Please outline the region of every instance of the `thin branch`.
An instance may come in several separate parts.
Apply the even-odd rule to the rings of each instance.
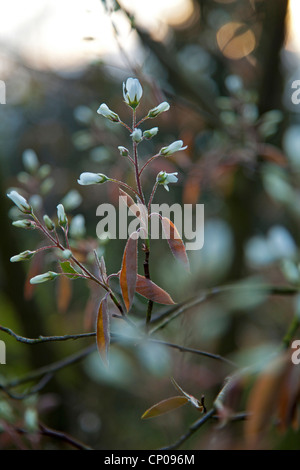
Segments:
[[[10,329],[6,327],[0,326],[0,330],[8,334],[13,337],[18,341],[22,343],[29,344],[36,344],[48,342],[55,342],[80,339],[97,336],[95,332],[86,333],[70,335],[58,336],[49,336],[47,337],[41,336],[38,338],[28,338],[18,335]],[[146,340],[152,343],[159,344],[171,348],[177,349],[181,352],[187,352],[211,358],[217,360],[225,362],[231,366],[236,367],[236,364],[228,359],[219,355],[193,348],[183,346],[165,341],[152,338],[146,338]],[[131,343],[137,343],[145,339],[145,337],[139,337],[141,338],[124,336],[112,333],[111,336],[112,342],[117,341]],[[123,317],[117,317],[121,319]]]
[[[149,337],[149,341],[153,343],[159,344],[172,348],[179,350],[181,352],[187,352],[207,357],[224,362],[236,368],[237,364],[230,360],[222,356],[208,352],[192,348],[182,346],[172,343],[166,342],[162,340],[158,340],[150,338]]]
[[[71,355],[64,359],[42,367],[33,371],[29,373],[23,377],[13,380],[5,385],[5,388],[8,389],[13,388],[22,384],[30,382],[35,380],[44,375],[56,372],[72,364],[77,363],[96,350],[96,344],[94,344],[76,353]]]
[[[27,392],[22,394],[18,394],[10,392],[6,387],[6,386],[0,384],[0,390],[4,392],[9,398],[16,400],[22,400],[41,391],[47,384],[51,379],[53,377],[53,373],[49,373],[42,377],[42,379],[34,386]]]
[[[86,445],[69,435],[63,432],[55,430],[46,426],[42,423],[39,423],[39,429],[36,433],[45,436],[50,437],[59,441],[66,443],[79,450],[93,450],[92,448]],[[36,434],[34,433],[22,428],[13,428],[14,431],[21,435],[25,435]]]
[[[169,322],[173,320],[190,309],[198,305],[215,296],[231,292],[242,291],[246,292],[248,291],[265,293],[267,296],[271,295],[290,296],[299,293],[299,289],[288,286],[281,286],[263,285],[257,286],[251,285],[247,286],[229,285],[224,285],[226,286],[217,287],[205,290],[199,295],[183,302],[168,310],[152,320],[151,323],[153,326],[149,333],[152,334],[158,330],[166,326]]]
[[[174,443],[166,447],[161,448],[158,450],[172,450],[177,449],[188,439],[201,427],[212,417],[215,412],[215,408],[211,408],[206,414],[196,421],[189,427],[188,431],[184,434]]]
[[[40,336],[37,338],[27,338],[19,335],[14,332],[10,329],[6,327],[0,325],[0,331],[2,331],[8,334],[16,339],[17,341],[28,344],[36,344],[48,342],[62,341],[73,340],[84,338],[91,337],[96,335],[96,333],[87,333],[70,335],[58,336]]]

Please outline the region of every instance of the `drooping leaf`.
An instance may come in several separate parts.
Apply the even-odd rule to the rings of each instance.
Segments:
[[[147,419],[151,418],[156,417],[169,412],[186,404],[189,400],[184,396],[176,396],[164,400],[154,405],[150,408],[143,414],[141,418],[143,419]]]
[[[138,232],[134,232],[129,238],[126,244],[123,256],[122,265],[120,273],[120,284],[122,295],[127,310],[128,312],[132,304],[133,299],[136,288],[137,276],[137,245],[138,241],[136,237]]]
[[[247,403],[247,413],[249,416],[245,423],[245,433],[248,444],[256,446],[265,432],[271,425],[273,419],[279,402],[281,387],[285,377],[287,369],[287,356],[281,356],[272,361],[259,375],[253,387]]]
[[[67,276],[63,276],[63,275],[58,277],[57,288],[57,303],[58,311],[64,314],[67,310],[72,296],[72,288],[70,279]]]
[[[176,259],[182,263],[187,271],[190,272],[190,267],[184,244],[174,224],[168,218],[164,217],[162,219],[162,224],[163,230],[169,245],[172,253]]]
[[[137,293],[154,302],[166,305],[171,305],[175,303],[169,294],[150,280],[143,276],[138,274],[137,276],[136,291]]]
[[[103,362],[105,366],[108,366],[108,353],[110,341],[110,321],[108,308],[107,295],[101,300],[98,312],[96,330],[96,338],[98,350]]]
[[[279,429],[283,432],[286,432],[290,425],[296,432],[299,428],[298,411],[298,407],[300,388],[300,371],[298,365],[293,364],[292,361],[290,361],[288,374],[283,382],[282,382],[278,406]]]
[[[72,279],[76,279],[78,278],[78,274],[76,270],[72,267],[69,261],[64,261],[59,263],[63,272],[68,278]]]

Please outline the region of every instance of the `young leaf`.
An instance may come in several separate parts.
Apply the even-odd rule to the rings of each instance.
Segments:
[[[99,308],[97,319],[96,334],[96,338],[98,350],[103,362],[105,366],[108,366],[108,353],[110,341],[110,326],[108,306],[107,299],[107,295],[101,300]]]
[[[174,224],[167,218],[163,216],[162,221],[162,226],[167,240],[172,253],[176,259],[182,263],[187,271],[190,272],[190,267],[184,244]]]
[[[133,299],[136,288],[137,276],[137,246],[138,240],[134,237],[138,234],[135,231],[129,238],[126,244],[123,256],[122,265],[120,273],[120,284],[122,295],[127,311],[129,311],[132,304]]]
[[[141,275],[137,274],[136,291],[137,293],[154,302],[167,305],[171,305],[175,303],[169,294],[150,280]]]
[[[185,404],[190,400],[184,396],[175,396],[177,397],[172,397],[164,400],[154,405],[150,408],[142,415],[141,419],[146,419],[156,417],[169,412],[184,405]]]
[[[76,270],[71,266],[70,262],[66,261],[62,262],[60,262],[61,270],[62,268],[63,273],[67,275],[68,278],[72,279],[76,279],[78,278],[78,274]]]
[[[178,391],[184,395],[192,405],[193,406],[202,411],[203,411],[203,407],[199,400],[194,397],[194,396],[187,393],[179,386],[173,377],[171,377],[171,380],[173,384],[177,391]]]

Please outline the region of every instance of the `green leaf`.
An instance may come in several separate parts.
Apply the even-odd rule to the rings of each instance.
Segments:
[[[70,262],[66,261],[62,262],[60,262],[61,270],[62,268],[63,273],[67,275],[68,278],[73,279],[77,279],[79,273],[71,266]]]

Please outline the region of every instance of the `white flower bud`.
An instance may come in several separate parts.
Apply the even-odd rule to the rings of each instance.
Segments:
[[[97,113],[112,121],[113,122],[120,122],[120,118],[119,118],[118,114],[117,114],[111,110],[109,108],[105,103],[102,103],[99,108],[98,107]]]
[[[19,220],[12,222],[12,225],[16,227],[27,229],[35,229],[36,227],[35,223],[28,219],[22,219],[24,220]]]
[[[71,258],[72,257],[72,253],[71,250],[67,249],[65,249],[61,254],[63,258],[67,260]]]
[[[70,225],[70,231],[69,231],[72,238],[78,239],[84,237],[85,233],[86,233],[84,216],[80,214],[79,214],[74,217],[73,218]]]
[[[118,150],[120,151],[120,155],[126,157],[129,155],[129,150],[126,148],[122,146],[118,146]]]
[[[43,218],[45,224],[48,230],[51,231],[55,229],[55,225],[53,221],[52,221],[48,215],[44,215]]]
[[[27,250],[23,252],[10,258],[11,263],[12,262],[16,262],[29,260],[34,256],[35,252],[34,250],[33,252],[31,251]]]
[[[82,197],[78,191],[74,189],[68,192],[61,201],[67,211],[75,209],[80,205],[82,201]]]
[[[64,206],[61,204],[60,203],[57,207],[57,214],[59,225],[64,228],[66,228],[68,223],[68,220],[66,215],[65,212]]]
[[[38,275],[30,279],[30,284],[37,284],[42,283],[55,279],[60,274],[50,271],[43,274]]]
[[[31,211],[31,207],[23,196],[21,196],[18,192],[13,190],[8,194],[7,195],[14,203],[23,213],[30,213]]]
[[[22,156],[23,164],[26,170],[31,173],[35,173],[37,170],[39,166],[39,164],[37,156],[34,150],[30,149],[26,149],[23,153]]]
[[[153,127],[155,128],[152,128],[148,130],[144,131],[143,136],[144,138],[148,140],[155,136],[156,134],[157,136],[158,131],[158,127]]]
[[[172,183],[176,183],[178,180],[177,176],[178,172],[172,173],[166,173],[165,171],[161,171],[157,176],[157,178],[156,180],[158,184],[162,184],[167,191],[169,191],[168,184]]]
[[[183,147],[183,142],[182,140],[178,140],[169,145],[170,146],[164,147],[162,148],[159,153],[161,155],[167,156],[179,151],[184,150],[188,147],[187,146]]]
[[[131,136],[133,141],[137,143],[141,142],[143,136],[142,133],[141,129],[134,129],[131,135],[130,133],[130,137]]]
[[[79,185],[86,185],[99,184],[104,183],[110,179],[105,175],[100,173],[98,173],[85,172],[81,174],[79,179],[77,180]]]
[[[147,117],[150,118],[154,118],[161,114],[162,113],[167,111],[171,108],[170,107],[169,103],[165,102],[162,102],[157,106],[149,111]]]
[[[143,92],[142,86],[141,85],[138,79],[130,78],[128,78],[125,85],[125,83],[123,83],[123,96],[125,101],[128,105],[134,109],[139,105]]]

